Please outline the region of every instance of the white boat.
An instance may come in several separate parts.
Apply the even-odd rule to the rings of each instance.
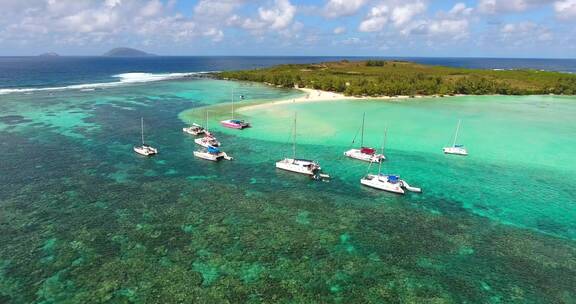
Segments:
[[[183,128],[183,132],[196,136],[200,135],[205,134],[205,129],[201,125],[194,123],[189,127],[187,127]]]
[[[463,145],[457,144],[457,139],[458,137],[461,124],[461,120],[459,120],[457,126],[457,127],[452,146],[443,148],[443,152],[446,154],[451,154],[456,155],[467,156],[468,154],[467,150]]]
[[[209,148],[199,151],[194,151],[193,153],[196,157],[207,160],[216,162],[222,160],[232,160],[233,158],[229,156],[224,152],[215,147],[207,147]]]
[[[412,187],[403,180],[397,175],[368,174],[361,179],[361,184],[370,187],[380,190],[386,191],[399,194],[405,194],[405,190],[419,193],[423,191],[420,188]]]
[[[232,89],[231,101],[232,111],[231,110],[232,117],[231,119],[220,121],[221,125],[227,128],[236,129],[242,130],[243,129],[251,127],[250,123],[243,120],[235,119],[234,95],[234,89]],[[242,99],[245,97],[242,95],[240,95],[240,98]]]
[[[208,125],[208,113],[206,110],[206,119],[205,128],[203,133],[205,137],[198,138],[194,140],[196,144],[206,148],[211,147],[219,147],[222,145],[221,144],[211,132],[209,132]]]
[[[379,166],[378,174],[368,174],[360,180],[361,184],[376,189],[399,194],[405,194],[405,191],[417,192],[419,193],[423,191],[419,188],[410,186],[407,182],[403,180],[397,175],[390,175],[381,173],[382,168],[382,164],[380,161]],[[382,153],[384,150],[384,143],[386,139],[386,135],[384,137],[382,148]]]
[[[221,144],[210,132],[206,131],[205,136],[194,140],[196,144],[206,148],[211,147],[219,147],[222,145]]]
[[[307,175],[315,179],[326,179],[331,177],[326,174],[321,173],[321,167],[316,161],[301,159],[296,158],[296,114],[294,119],[293,140],[293,158],[285,158],[282,160],[276,162],[275,166],[279,169],[296,173]]]
[[[351,149],[345,152],[344,151],[344,155],[350,158],[373,163],[374,162],[380,162],[386,159],[385,155],[382,153],[378,154],[374,148],[364,146],[364,136],[365,116],[365,112],[362,119],[361,136],[361,141],[359,149]],[[352,144],[354,144],[356,137],[353,140]]]
[[[152,156],[158,154],[158,150],[149,145],[145,144],[144,139],[144,127],[143,118],[141,118],[141,135],[142,145],[140,146],[135,146],[134,145],[133,150],[137,153],[144,156]]]

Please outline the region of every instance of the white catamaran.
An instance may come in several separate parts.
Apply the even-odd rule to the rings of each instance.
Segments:
[[[380,161],[379,166],[378,174],[368,174],[360,180],[361,184],[370,187],[380,190],[386,191],[399,194],[405,194],[405,190],[418,193],[422,191],[420,188],[412,187],[397,175],[381,174],[382,164]],[[384,139],[382,146],[382,155],[384,152],[384,144],[386,137],[387,131],[385,131]],[[369,171],[372,164],[372,162],[369,166]]]
[[[157,154],[158,150],[149,145],[145,144],[144,139],[144,125],[143,118],[141,118],[141,137],[142,145],[140,146],[135,146],[134,145],[133,150],[137,153],[144,156],[152,156]]]
[[[232,89],[231,101],[232,105],[232,110],[231,115],[232,113],[232,117],[231,119],[220,121],[221,125],[227,128],[238,129],[242,129],[246,128],[251,127],[250,123],[246,122],[242,120],[235,119],[234,97],[234,90]],[[243,97],[243,95],[241,95],[241,100]]]
[[[451,147],[444,147],[442,151],[446,154],[450,154],[466,156],[469,154],[464,146],[464,145],[457,144],[457,140],[459,133],[459,132],[461,125],[461,120],[459,120],[457,125],[456,132],[455,134],[453,143]]]
[[[329,178],[329,175],[321,173],[321,167],[316,161],[301,159],[296,158],[296,126],[297,118],[296,120],[296,113],[294,118],[293,139],[293,158],[286,158],[275,163],[276,168],[296,173],[307,175],[315,179],[324,179]]]
[[[219,147],[222,145],[221,144],[212,133],[209,132],[208,125],[208,113],[206,110],[206,120],[204,133],[204,137],[198,138],[194,140],[196,144],[197,144],[206,148],[211,147]]]
[[[345,152],[344,151],[344,155],[351,158],[373,163],[374,162],[380,162],[385,160],[386,158],[384,154],[380,154],[376,153],[376,149],[374,148],[364,146],[364,140],[365,112],[362,120],[361,135],[361,141],[359,149],[351,149]],[[354,143],[357,137],[355,137],[352,143]]]
[[[233,158],[229,156],[218,148],[210,146],[206,148],[206,149],[198,151],[194,151],[193,153],[196,157],[207,160],[216,162],[224,159],[227,160],[232,160]]]
[[[187,127],[183,128],[183,132],[187,133],[191,135],[196,136],[200,135],[205,134],[206,130],[202,125],[195,123],[191,123],[193,124],[189,127]],[[207,123],[207,112],[206,110],[205,119],[205,126]]]

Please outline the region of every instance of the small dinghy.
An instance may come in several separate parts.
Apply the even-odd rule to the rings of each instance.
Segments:
[[[219,148],[210,146],[210,147],[200,151],[195,151],[193,152],[194,156],[198,157],[199,158],[215,162],[223,160],[232,160],[233,158],[229,156],[224,152],[219,149]]]
[[[378,174],[368,174],[360,180],[361,184],[376,189],[399,194],[405,194],[405,190],[419,193],[423,191],[419,188],[413,187],[408,184],[397,175],[386,175],[381,173],[382,169],[382,161],[379,164]],[[385,144],[387,129],[386,129],[382,145],[382,153],[383,153]],[[371,162],[367,171],[369,171],[372,164]]]
[[[234,91],[232,88],[232,95],[231,99],[232,109],[231,115],[232,113],[232,118],[227,120],[224,120],[220,122],[223,127],[234,129],[240,129],[240,130],[251,127],[251,124],[243,120],[235,119],[234,95]],[[240,99],[244,99],[244,95],[240,95]]]
[[[456,155],[467,156],[468,154],[467,150],[464,146],[464,145],[457,144],[457,139],[458,137],[461,124],[461,120],[459,120],[457,126],[457,127],[452,146],[443,148],[443,152],[446,154],[451,154]]]
[[[359,149],[351,149],[345,152],[344,151],[344,155],[350,158],[373,163],[378,162],[384,161],[386,158],[383,153],[378,154],[374,148],[364,146],[364,134],[365,116],[365,112],[362,120],[361,133],[361,141]],[[352,144],[354,144],[356,137],[353,140]]]
[[[296,159],[296,114],[294,120],[293,139],[293,157],[284,159],[276,162],[275,166],[279,169],[296,173],[307,175],[314,179],[319,180],[331,178],[326,174],[321,173],[322,170],[320,165],[316,161],[301,159]]]
[[[152,156],[158,154],[158,150],[155,148],[149,145],[145,144],[144,139],[144,127],[143,118],[141,118],[141,137],[142,145],[140,146],[134,146],[133,148],[134,152],[144,156]]]

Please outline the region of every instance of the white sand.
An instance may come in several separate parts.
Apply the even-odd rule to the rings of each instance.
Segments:
[[[265,108],[283,104],[296,103],[303,103],[332,101],[345,100],[353,100],[357,99],[364,100],[392,100],[407,99],[411,96],[396,96],[392,97],[388,96],[376,97],[365,97],[345,96],[344,94],[331,92],[320,90],[305,88],[297,88],[298,90],[302,91],[306,94],[301,97],[289,99],[280,100],[242,107],[238,109],[239,112]],[[421,98],[425,96],[418,96],[414,96],[414,98]],[[438,97],[436,96],[427,96],[425,97]]]

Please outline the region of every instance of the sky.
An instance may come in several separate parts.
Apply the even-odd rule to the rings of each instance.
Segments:
[[[61,55],[99,55],[114,47],[131,47],[161,55],[267,55],[290,56],[373,56],[567,58],[576,58],[576,0],[471,0],[465,1],[431,0],[5,0],[0,0],[0,56],[23,55],[36,55],[46,52],[55,52]]]

